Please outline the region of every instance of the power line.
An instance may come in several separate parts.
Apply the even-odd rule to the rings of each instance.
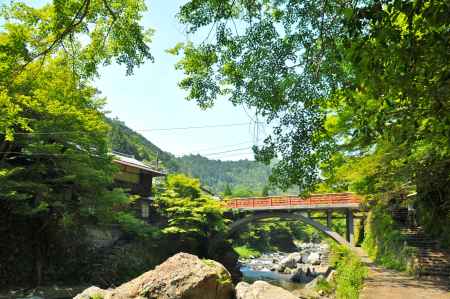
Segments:
[[[80,152],[74,153],[76,152],[66,153],[52,153],[34,152],[30,153],[24,152],[7,151],[3,152],[0,152],[0,154],[8,154],[20,156],[33,156],[50,157],[54,157],[69,158],[76,161],[75,156],[78,154],[79,157],[83,156],[87,156],[90,158],[100,159],[103,160],[107,160],[107,158],[100,156],[95,155],[85,152]]]
[[[191,154],[202,153],[200,152],[216,149],[220,149],[227,148],[240,145],[248,144],[252,143],[254,143],[250,140],[247,141],[234,144],[230,144],[226,145],[212,147],[200,149],[194,150],[192,150],[188,152],[186,152],[186,156],[187,154]]]
[[[241,153],[234,153],[220,156],[216,157],[206,157],[206,158],[214,160],[215,159],[222,159],[234,157],[241,156],[250,155],[255,154],[252,152],[245,152]]]
[[[248,150],[252,148],[250,147],[244,147],[246,148],[241,148],[230,150],[218,152],[209,153],[201,154],[207,156],[208,156],[221,154],[233,152],[245,150]]]
[[[219,128],[222,127],[234,127],[248,125],[252,123],[250,122],[246,122],[244,123],[232,123],[228,124],[206,125],[199,126],[177,127],[164,128],[144,129],[140,129],[134,130],[132,131],[141,132],[164,131],[184,130],[197,129]],[[49,135],[66,134],[87,133],[90,131],[54,131],[50,132],[16,132],[13,134],[18,135]],[[0,133],[3,134],[7,134],[4,132]]]

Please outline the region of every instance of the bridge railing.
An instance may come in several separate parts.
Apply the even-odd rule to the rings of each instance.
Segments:
[[[360,204],[361,200],[354,194],[350,193],[335,193],[331,194],[314,194],[307,198],[303,198],[296,196],[281,196],[263,197],[241,198],[234,198],[227,201],[226,206],[232,209],[239,209],[278,208],[287,207],[285,208],[294,207],[301,207],[334,206],[348,204]]]

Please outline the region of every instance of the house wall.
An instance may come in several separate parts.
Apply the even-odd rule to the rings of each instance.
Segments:
[[[147,221],[149,216],[143,217],[150,208],[150,201],[149,199],[152,195],[152,187],[153,177],[151,173],[141,171],[138,169],[127,167],[121,167],[121,172],[116,176],[114,186],[122,188],[128,190],[129,194],[135,195],[139,195],[141,197],[130,206],[129,210],[133,212],[137,216]],[[147,207],[142,207],[145,205]]]

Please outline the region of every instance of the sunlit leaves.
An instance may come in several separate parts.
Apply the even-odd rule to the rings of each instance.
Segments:
[[[119,64],[125,65],[127,74],[131,74],[136,66],[140,65],[147,59],[152,60],[149,45],[153,31],[149,29],[144,29],[139,23],[146,8],[144,1],[140,0],[116,1],[94,0],[81,0],[59,1],[55,0],[52,4],[48,4],[38,8],[29,6],[22,2],[15,2],[5,8],[1,16],[5,19],[5,26],[8,30],[10,39],[15,43],[22,45],[22,53],[18,53],[17,58],[20,62],[15,67],[15,72],[21,72],[31,61],[43,59],[59,51],[67,52],[73,64],[78,66],[77,75],[91,77],[97,74],[97,69],[100,64],[109,64],[114,61]],[[21,34],[13,34],[14,31]]]
[[[155,199],[156,206],[161,214],[167,219],[167,225],[163,229],[163,233],[176,235],[182,238],[202,238],[210,236],[215,232],[222,232],[225,228],[225,221],[223,217],[224,208],[220,202],[202,193],[199,181],[181,174],[174,174],[168,176],[164,192]]]

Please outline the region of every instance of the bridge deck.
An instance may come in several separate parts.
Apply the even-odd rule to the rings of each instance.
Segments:
[[[230,199],[227,203],[227,208],[242,210],[282,210],[289,209],[306,210],[329,209],[359,209],[361,205],[361,199],[352,193],[335,193],[331,194],[314,194],[307,198],[303,198],[296,196],[280,196],[264,197],[238,198]]]

